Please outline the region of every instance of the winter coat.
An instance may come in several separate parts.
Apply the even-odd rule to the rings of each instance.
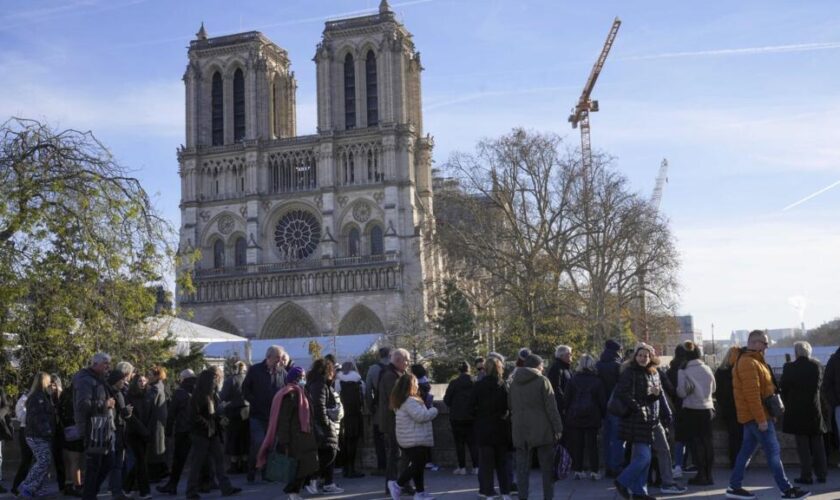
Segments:
[[[214,393],[211,397],[211,401],[197,401],[192,397],[189,406],[188,414],[190,425],[190,431],[192,435],[204,438],[210,438],[218,436],[221,440],[220,434],[222,429],[220,421],[221,402],[217,394]]]
[[[781,393],[786,410],[783,421],[783,432],[798,435],[815,435],[824,433],[828,430],[823,416],[820,398],[820,390],[823,375],[820,363],[815,359],[803,357],[799,357],[794,361],[785,364],[780,382]]]
[[[513,445],[517,448],[534,447],[553,444],[557,436],[563,432],[563,426],[550,381],[536,369],[532,368],[520,367],[515,370],[509,390],[509,408],[511,412]]]
[[[249,404],[245,399],[242,390],[242,386],[246,377],[246,373],[242,373],[232,375],[225,380],[220,394],[220,398],[222,402],[226,403],[225,410],[225,415],[231,420],[242,420],[241,415],[243,408]]]
[[[823,392],[831,408],[840,406],[840,348],[830,357],[826,365],[824,375]]]
[[[242,391],[244,398],[250,403],[250,418],[266,421],[269,419],[271,403],[275,394],[285,385],[284,381],[286,375],[286,371],[283,367],[279,366],[274,374],[271,374],[266,362],[264,361],[253,365],[248,371],[242,385]]]
[[[452,421],[470,421],[474,420],[475,416],[471,403],[474,387],[474,383],[471,377],[465,373],[461,373],[458,377],[454,379],[448,384],[444,397],[444,402],[449,409],[449,419]]]
[[[107,403],[110,393],[104,379],[90,368],[85,368],[76,373],[72,381],[74,402],[74,419],[81,435],[86,436],[90,435],[89,429],[91,416],[108,415]]]
[[[381,370],[387,366],[389,362],[388,358],[382,358],[380,361],[369,367],[365,379],[365,407],[370,414],[375,415],[377,414],[377,404],[380,399],[378,394],[376,394],[378,384]],[[386,396],[383,401],[387,401],[388,396]]]
[[[508,401],[508,389],[505,383],[494,377],[485,376],[474,385],[471,401],[472,410],[475,417],[474,426],[479,446],[503,446],[509,448],[512,444],[510,415]]]
[[[40,390],[29,396],[26,402],[26,419],[25,436],[27,437],[51,440],[56,432],[56,412],[52,398],[48,393]]]
[[[338,449],[338,435],[327,413],[327,409],[335,406],[334,394],[330,386],[323,380],[309,380],[304,388],[310,402],[311,420],[312,426],[317,439],[319,448],[327,448]]]
[[[170,405],[167,422],[167,434],[170,435],[182,433],[189,433],[191,429],[189,417],[189,408],[191,399],[191,395],[197,381],[197,378],[189,378],[184,380],[174,392]]]
[[[395,414],[395,425],[397,441],[401,448],[409,448],[422,446],[429,447],[434,447],[433,426],[432,421],[437,416],[438,412],[437,408],[426,408],[425,404],[416,398],[409,397],[397,410]]]
[[[374,422],[378,425],[381,432],[393,435],[395,432],[395,412],[391,410],[389,402],[391,393],[398,379],[403,373],[398,371],[392,364],[388,364],[383,370],[378,379],[376,413]]]
[[[151,386],[147,386],[145,390],[139,391],[129,389],[126,402],[133,406],[132,416],[126,422],[126,431],[127,435],[146,440],[150,439],[155,425],[155,417],[153,405],[153,400],[148,394]]]
[[[568,431],[570,427],[581,429],[596,429],[600,428],[602,420],[606,414],[607,397],[603,382],[596,373],[589,371],[582,371],[575,374],[568,384],[566,392],[566,412],[564,422]]]
[[[318,453],[318,447],[314,433],[301,431],[299,413],[298,409],[300,402],[297,392],[292,391],[285,395],[278,416],[278,421],[276,433],[277,450],[286,453],[291,457],[297,460],[297,466],[296,479],[305,479],[319,470]],[[312,417],[309,422],[312,423]]]
[[[716,406],[717,412],[719,416],[727,420],[737,418],[736,410],[735,406],[732,379],[732,369],[719,367],[715,372],[715,383],[716,389],[714,394],[717,405]]]
[[[548,372],[547,376],[552,386],[557,406],[561,416],[565,416],[567,404],[567,398],[566,391],[569,383],[573,376],[571,365],[559,359],[555,359]]]
[[[146,390],[146,395],[150,413],[149,435],[150,441],[149,454],[159,455],[165,453],[166,447],[166,428],[168,408],[167,405],[167,397],[163,381],[159,381],[153,384],[149,384]]]
[[[10,441],[14,438],[14,434],[12,425],[13,409],[4,389],[0,386],[0,440]]]
[[[358,372],[352,371],[346,373],[339,371],[336,376],[336,380],[334,385],[344,410],[344,417],[341,422],[341,428],[344,435],[347,439],[354,439],[362,435],[364,426],[362,411],[364,404],[365,384]]]
[[[676,389],[677,396],[682,398],[683,408],[701,410],[714,408],[712,396],[715,390],[715,381],[714,376],[710,368],[704,363],[698,359],[686,362],[685,368],[678,370],[678,383]]]
[[[624,363],[616,390],[616,395],[630,410],[630,414],[622,418],[619,425],[619,436],[621,440],[631,443],[639,443],[652,444],[654,429],[659,422],[659,404],[662,387],[659,372],[655,370],[650,371],[646,368],[638,365],[634,360]],[[659,395],[654,394],[658,389]]]
[[[606,347],[602,353],[599,361],[595,364],[599,378],[602,380],[606,394],[611,394],[617,383],[620,375],[621,365],[621,356],[617,347]]]
[[[733,390],[738,422],[744,424],[753,421],[760,423],[766,422],[769,416],[762,401],[776,392],[770,368],[765,362],[763,352],[744,350],[733,354]]]

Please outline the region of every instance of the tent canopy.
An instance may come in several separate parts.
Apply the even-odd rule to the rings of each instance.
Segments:
[[[383,334],[372,333],[366,334],[296,338],[266,339],[250,340],[250,348],[246,350],[246,342],[233,342],[207,345],[204,350],[205,356],[218,358],[236,356],[243,360],[257,362],[262,360],[267,349],[272,345],[279,345],[283,347],[293,360],[297,361],[300,366],[308,366],[311,356],[309,352],[309,343],[316,340],[321,347],[321,355],[334,354],[339,362],[351,359],[355,359],[364,354],[378,348],[385,338]]]
[[[145,326],[152,335],[153,338],[163,339],[170,335],[176,342],[201,343],[216,343],[243,342],[247,340],[246,338],[208,327],[179,318],[168,316],[161,317],[153,317],[145,319]]]

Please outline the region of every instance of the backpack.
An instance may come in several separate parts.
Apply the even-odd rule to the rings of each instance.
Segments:
[[[357,415],[361,413],[363,401],[362,396],[361,382],[353,381],[340,381],[340,399],[346,414]]]

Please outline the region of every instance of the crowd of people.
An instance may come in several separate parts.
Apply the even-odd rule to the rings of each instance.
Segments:
[[[301,495],[340,494],[336,466],[346,480],[362,477],[357,450],[366,431],[364,413],[369,413],[377,464],[371,474],[384,476],[384,493],[395,500],[406,494],[418,500],[429,500],[424,471],[434,466],[436,405],[426,369],[402,349],[379,348],[379,359],[362,377],[353,361],[338,362],[330,355],[314,360],[308,370],[295,364],[281,346],[270,346],[263,360],[249,367],[242,362],[201,371],[183,370],[173,391],[168,388],[166,369],[157,365],[142,373],[125,361],[113,365],[109,354],[96,354],[87,367],[75,374],[67,388],[56,374],[39,373],[14,404],[0,390],[0,442],[17,438],[22,458],[11,488],[17,496],[36,497],[44,493],[50,468],[63,494],[92,500],[105,488],[115,500],[151,498],[153,482],[159,495],[176,495],[185,469],[188,500],[217,488],[226,497],[242,491],[229,477],[244,473],[248,482],[269,481],[266,464],[274,453],[295,459],[294,477],[280,486],[291,500],[301,500]],[[662,367],[654,347],[643,343],[625,351],[616,341],[608,340],[598,360],[587,353],[576,358],[570,346],[558,346],[546,371],[542,357],[523,347],[511,363],[495,351],[459,366],[444,395],[457,460],[454,475],[477,475],[479,497],[528,498],[530,470],[536,465],[540,469],[543,499],[552,500],[559,471],[568,456],[572,480],[601,480],[603,471],[623,498],[654,499],[649,490],[656,486],[663,495],[685,493],[688,487],[714,485],[713,417],[722,419],[727,433],[730,474],[726,496],[735,499],[756,498],[742,484],[753,451],[761,445],[782,498],[805,498],[810,493],[789,482],[782,464],[776,426],[783,414],[781,432],[794,435],[802,472],[792,483],[805,485],[827,481],[827,438],[833,425],[840,425],[840,349],[824,368],[812,356],[808,342],[795,343],[795,359],[785,365],[779,381],[763,357],[769,341],[764,331],[752,331],[745,347],[732,347],[714,372],[705,363],[701,347],[689,341],[677,347],[670,365]],[[20,422],[17,433],[11,424],[12,415]]]

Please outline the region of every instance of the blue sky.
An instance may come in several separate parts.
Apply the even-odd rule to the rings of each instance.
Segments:
[[[592,117],[593,146],[616,157],[616,166],[631,179],[633,188],[646,195],[651,192],[661,158],[667,157],[671,166],[661,209],[670,218],[682,256],[681,312],[691,313],[708,339],[713,322],[717,339],[734,329],[795,326],[800,319],[789,298],[806,297],[804,320],[809,327],[840,315],[840,186],[788,209],[783,209],[840,180],[840,64],[840,1],[788,2],[590,2],[511,0],[392,0],[393,9],[413,33],[425,67],[423,86],[426,130],[436,138],[434,160],[441,166],[453,151],[470,151],[478,139],[501,135],[515,126],[560,133],[575,147],[580,137],[565,122],[616,14],[624,23],[594,94],[602,109]],[[210,36],[257,29],[288,51],[298,80],[298,133],[315,131],[315,68],[312,59],[325,19],[376,9],[379,0],[167,1],[157,0],[1,0],[0,19],[0,114],[44,119],[57,126],[92,129],[143,182],[165,214],[178,224],[179,188],[175,150],[184,141],[183,74],[188,43],[203,20]]]

